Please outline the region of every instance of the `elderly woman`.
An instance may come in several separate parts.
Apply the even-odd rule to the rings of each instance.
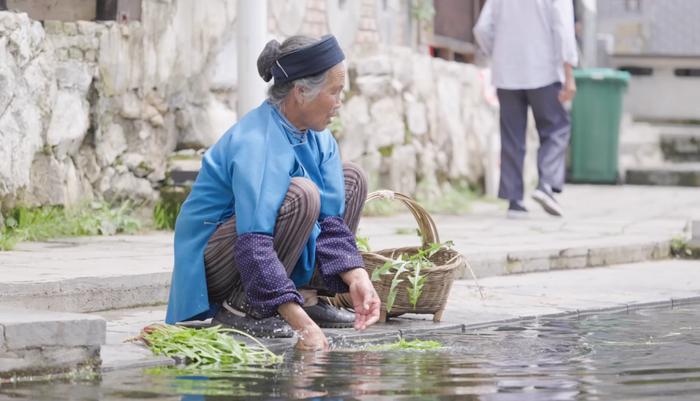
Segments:
[[[380,303],[357,250],[354,237],[367,189],[366,176],[356,165],[341,162],[337,143],[326,127],[341,105],[340,97],[345,81],[344,55],[333,35],[317,40],[303,36],[294,36],[284,42],[270,41],[257,59],[258,71],[265,81],[275,80],[264,103],[247,114],[205,153],[200,172],[178,217],[175,232],[175,262],[166,323],[213,318],[213,322],[265,337],[292,337],[295,331],[299,334],[298,349],[326,349],[329,345],[320,327],[353,327],[361,331],[378,320]],[[350,292],[355,313],[335,308],[318,295]]]

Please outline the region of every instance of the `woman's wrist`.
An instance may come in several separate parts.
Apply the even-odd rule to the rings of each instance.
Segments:
[[[313,321],[299,304],[293,302],[290,302],[279,305],[278,312],[285,321],[291,326],[293,330],[301,332],[311,330],[317,327],[316,323]]]
[[[339,274],[342,280],[348,285],[349,285],[357,280],[369,279],[369,275],[365,269],[361,267],[358,267],[353,269],[340,273]]]

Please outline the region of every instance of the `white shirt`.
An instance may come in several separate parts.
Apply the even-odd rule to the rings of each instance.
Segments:
[[[531,89],[546,86],[555,82],[564,82],[564,62],[574,66],[579,62],[575,39],[573,7],[572,0],[487,0],[474,29],[475,38],[483,51],[492,58],[493,82],[495,87],[505,89]]]

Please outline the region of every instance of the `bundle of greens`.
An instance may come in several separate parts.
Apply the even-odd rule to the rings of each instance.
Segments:
[[[167,356],[184,360],[188,368],[211,368],[219,369],[233,366],[250,365],[262,366],[278,364],[283,358],[273,353],[258,340],[246,333],[233,329],[227,329],[217,326],[206,328],[188,328],[180,326],[156,324],[145,327],[136,339],[148,346],[154,354]],[[243,336],[251,340],[254,345],[249,345],[235,339],[232,334]]]

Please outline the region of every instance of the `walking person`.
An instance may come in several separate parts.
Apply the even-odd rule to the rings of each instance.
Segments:
[[[574,98],[576,87],[572,69],[578,62],[578,57],[574,29],[573,5],[571,0],[487,0],[474,29],[474,34],[480,47],[492,60],[492,75],[500,106],[501,164],[499,190],[499,197],[509,201],[507,216],[511,218],[521,218],[529,216],[524,204],[523,165],[526,149],[526,134],[528,107],[532,108],[540,143],[537,158],[538,184],[531,197],[553,216],[561,216],[565,213],[553,195],[562,191],[565,177],[565,158],[570,136],[570,117],[563,104]]]
[[[305,350],[328,349],[328,342],[320,327],[354,327],[361,331],[379,319],[380,301],[356,248],[355,235],[367,190],[367,177],[357,165],[341,162],[338,146],[327,126],[340,107],[346,72],[343,53],[334,37],[328,36],[318,40],[304,36],[293,36],[281,44],[273,40],[268,43],[258,59],[258,71],[265,82],[274,79],[266,101],[240,119],[204,155],[200,172],[178,216],[175,229],[175,264],[166,319],[167,323],[213,318],[213,322],[264,337],[289,337],[299,333],[298,348]],[[321,295],[331,296],[337,293],[349,293],[353,301],[354,313],[330,305]]]

